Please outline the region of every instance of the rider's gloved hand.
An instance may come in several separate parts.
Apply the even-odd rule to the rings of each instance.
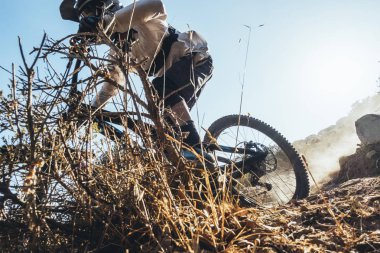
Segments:
[[[95,16],[89,16],[81,19],[79,25],[78,33],[97,33],[98,29],[97,28],[100,21],[100,18]],[[96,35],[86,35],[81,37],[88,41],[93,42],[97,41],[96,40]]]
[[[99,22],[102,22],[102,26],[103,32],[104,32],[109,36],[112,41],[114,41],[116,37],[117,32],[116,34],[113,30],[113,18],[115,18],[111,15],[106,15],[101,18],[97,16],[91,16],[85,17],[80,20],[79,26],[78,33],[96,33],[98,32],[98,28]],[[85,38],[88,39],[95,41],[95,36],[90,36],[86,35]]]
[[[99,21],[100,23],[100,18],[96,16],[90,16],[82,18],[79,24],[79,28],[78,32],[80,33],[89,32],[95,33],[97,32],[97,28]]]

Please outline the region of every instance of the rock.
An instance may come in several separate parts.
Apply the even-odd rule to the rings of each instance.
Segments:
[[[356,130],[358,136],[362,144],[366,145],[371,144],[380,143],[380,115],[376,114],[366,114],[360,118],[355,122]]]
[[[333,180],[334,183],[341,183],[351,179],[359,178],[380,176],[380,143],[372,144],[364,145],[356,150],[354,154],[348,156],[344,156],[339,159],[340,170]]]

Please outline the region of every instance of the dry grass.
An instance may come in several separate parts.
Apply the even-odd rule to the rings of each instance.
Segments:
[[[145,97],[139,96],[140,91],[130,84],[128,88],[129,98],[116,101],[114,106],[137,112],[137,118],[147,116],[157,130],[157,138],[153,138],[143,125],[138,126],[139,137],[131,133],[114,142],[98,133],[100,127],[87,112],[85,121],[78,127],[78,118],[83,117],[83,111],[76,108],[66,115],[68,104],[73,104],[73,99],[68,97],[74,70],[59,71],[54,65],[57,58],[70,55],[86,62],[80,73],[88,73],[78,81],[82,94],[74,98],[76,103],[86,102],[98,83],[107,77],[106,65],[107,61],[94,50],[87,53],[65,44],[67,39],[58,42],[44,40],[41,47],[35,50],[36,57],[31,66],[26,65],[16,74],[12,69],[9,96],[0,97],[0,114],[1,132],[4,137],[0,165],[0,252],[30,251],[35,252],[246,252],[317,252],[358,250],[360,245],[372,245],[379,237],[378,232],[366,233],[344,221],[353,211],[344,216],[344,211],[337,209],[337,204],[298,202],[284,209],[242,208],[229,193],[229,184],[210,181],[210,170],[196,169],[184,161],[179,154],[181,143],[171,137],[169,128],[162,120],[160,107],[145,75],[138,66],[134,66],[142,81]],[[373,200],[371,210],[355,209],[363,217],[380,217]],[[44,77],[35,68],[39,60],[44,62]],[[114,61],[124,69],[129,69],[121,58]]]

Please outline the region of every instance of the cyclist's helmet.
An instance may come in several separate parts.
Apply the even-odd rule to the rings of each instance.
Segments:
[[[98,16],[104,11],[113,12],[113,13],[122,8],[121,4],[120,4],[119,0],[78,0],[76,4],[76,8],[80,17],[97,16]]]

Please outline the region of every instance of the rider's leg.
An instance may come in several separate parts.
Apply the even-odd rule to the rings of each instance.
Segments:
[[[164,75],[153,80],[153,84],[158,93],[158,95],[163,103],[165,108],[170,110],[171,121],[178,123],[180,128],[177,134],[183,134],[184,137],[183,142],[189,146],[194,148],[196,154],[185,149],[182,150],[184,155],[187,159],[195,161],[200,165],[206,165],[206,167],[214,167],[214,159],[201,148],[201,139],[189,112],[194,105],[202,90],[207,81],[212,77],[212,62],[211,58],[205,60],[201,63],[194,66],[194,62],[193,55],[188,55],[181,58],[180,60],[173,64],[171,68],[166,71]],[[200,156],[204,158],[204,160],[199,160]]]
[[[173,117],[172,119],[173,121],[177,121],[180,127],[182,133],[185,133],[186,135],[183,140],[186,144],[192,147],[196,147],[200,148],[201,144],[201,140],[199,134],[191,117],[188,106],[184,100],[180,100],[182,101],[176,104],[171,107]]]
[[[206,83],[211,78],[213,66],[211,58],[205,60],[201,63],[194,66],[194,62],[193,55],[188,55],[183,57],[178,61],[172,65],[172,67],[166,71],[164,75],[153,80],[153,84],[163,102],[165,107],[171,110],[172,114],[172,121],[178,123],[182,132],[188,133],[188,136],[183,141],[190,146],[200,146],[200,138],[198,133],[192,120],[189,112],[193,106],[201,91]]]
[[[102,87],[100,91],[98,92],[97,93],[93,101],[92,102],[92,106],[97,108],[101,108],[104,107],[108,100],[117,94],[119,89],[118,88],[115,84],[107,82],[105,82]],[[118,66],[109,66],[108,68],[111,80],[123,87],[125,87],[126,80],[125,79],[124,75],[121,70]]]

